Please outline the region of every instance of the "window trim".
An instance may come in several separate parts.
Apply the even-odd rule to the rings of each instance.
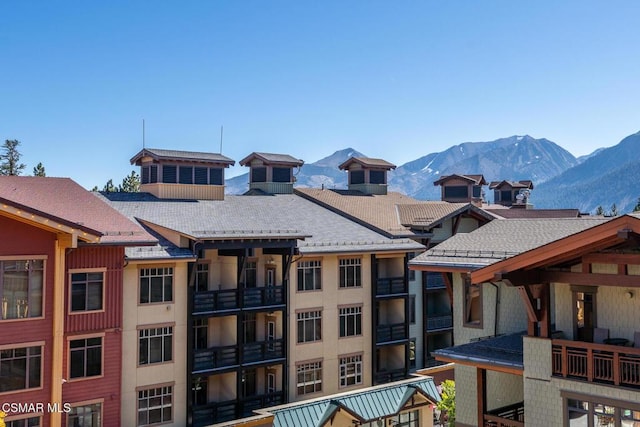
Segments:
[[[463,288],[463,326],[469,328],[482,329],[483,327],[484,316],[483,309],[483,284],[472,284],[469,280],[465,280]],[[479,319],[477,320],[469,321],[467,313],[471,310],[469,298],[469,290],[477,286],[478,292],[478,301],[479,308],[478,313]]]
[[[358,289],[363,287],[363,258],[360,256],[355,256],[351,257],[338,257],[338,289]],[[354,274],[354,280],[356,284],[351,286],[347,284],[347,275],[345,275],[344,286],[342,285],[343,273],[343,268],[345,272],[349,268],[353,268],[357,271],[359,271],[359,276]],[[350,264],[344,265],[340,264],[344,261],[352,262],[357,261],[357,264]]]
[[[105,363],[104,365],[105,357],[105,333],[95,333],[93,334],[85,334],[81,335],[67,336],[67,362],[66,371],[67,369],[66,377],[68,382],[71,383],[102,378],[104,377],[105,373]],[[101,371],[100,375],[85,376],[73,378],[71,378],[71,341],[75,341],[85,339],[96,338],[101,337]]]
[[[338,305],[338,339],[358,337],[362,336],[363,324],[363,304],[350,304],[346,305]],[[359,313],[345,313],[344,316],[347,317],[353,316],[351,317],[360,317],[360,332],[352,335],[347,334],[347,328],[345,328],[345,335],[342,335],[342,319],[343,315],[340,311],[346,309],[359,309]],[[354,324],[354,329],[358,329],[355,327],[358,326]]]
[[[163,383],[141,386],[137,386],[135,390],[136,394],[135,417],[136,422],[135,426],[143,426],[160,425],[172,423],[175,419],[175,382],[167,382]],[[147,391],[151,390],[164,388],[165,387],[171,387],[171,420],[162,421],[157,423],[147,424],[139,424],[139,415],[140,411],[139,402],[140,398],[138,393],[142,391]]]
[[[323,313],[323,307],[318,308],[300,309],[295,311],[296,317],[296,344],[299,345],[313,343],[319,343],[323,341],[322,325]],[[298,341],[299,335],[300,319],[298,319],[298,314],[310,313],[314,312],[319,312],[319,318],[307,319],[302,319],[303,324],[305,320],[311,321],[310,320],[316,321],[319,320],[320,324],[320,338],[312,340]],[[314,329],[315,332],[315,326]]]
[[[296,293],[320,292],[323,290],[323,267],[321,258],[312,258],[308,259],[299,259],[296,263]],[[317,267],[320,271],[319,285],[315,283],[315,273],[314,276],[314,287],[310,289],[301,288],[301,282],[300,284],[299,275],[300,271],[306,269],[310,269],[315,270]],[[310,267],[302,267],[301,264],[303,263],[319,263],[319,265]],[[304,286],[303,282],[302,286]],[[304,272],[303,275],[304,278]]]
[[[137,353],[136,364],[137,368],[143,368],[153,366],[157,366],[165,364],[170,364],[175,362],[175,356],[176,352],[175,347],[175,322],[169,322],[169,323],[138,325],[136,328],[136,341]],[[152,329],[158,329],[164,328],[168,327],[172,327],[171,336],[171,360],[164,360],[157,362],[149,362],[142,364],[140,362],[140,331]]]
[[[296,396],[305,396],[323,392],[324,373],[323,358],[318,358],[320,359],[315,359],[296,362],[295,366],[296,368],[295,386],[296,388]],[[300,383],[298,380],[298,376],[299,372],[298,369],[302,366],[307,366],[314,365],[318,363],[318,368],[312,369],[315,371],[320,370],[320,377],[319,381],[313,382],[314,386],[314,390],[309,392],[303,392],[301,393],[299,389],[301,383],[304,389],[306,382]],[[320,388],[318,389],[316,388],[316,384],[319,384]],[[302,371],[305,372],[306,370]]]
[[[156,265],[141,265],[138,267],[137,284],[137,304],[139,307],[146,306],[160,305],[173,304],[175,303],[175,290],[176,286],[175,279],[176,275],[175,274],[176,268],[175,264],[158,264]],[[172,270],[171,274],[172,280],[172,292],[171,299],[162,301],[154,302],[141,302],[141,275],[143,270],[152,269],[165,269],[170,267]],[[163,285],[164,288],[164,282]]]
[[[364,363],[363,352],[348,354],[338,355],[338,384],[340,389],[352,387],[364,384]],[[344,364],[343,361],[345,359],[357,358],[358,356],[361,360],[354,362],[357,370],[357,366],[359,363],[360,369],[359,376],[360,380],[355,382],[352,384],[347,384],[346,379],[351,377],[358,378],[358,373],[354,373],[354,375],[346,375],[343,377],[342,370],[344,365],[345,368],[350,364],[348,363]],[[343,378],[346,382],[343,384]]]
[[[84,314],[106,312],[105,306],[106,290],[105,292],[106,284],[106,277],[107,267],[102,267],[100,268],[76,269],[69,269],[68,272],[68,304],[67,313],[70,315],[80,315]],[[95,310],[80,310],[72,311],[72,275],[79,273],[102,273],[103,277],[102,284],[102,308]]]
[[[14,255],[10,256],[0,256],[0,263],[4,261],[13,261],[36,260],[43,260],[43,272],[42,295],[42,299],[41,316],[35,317],[16,318],[8,319],[2,319],[3,310],[0,306],[0,323],[11,322],[20,322],[36,320],[42,320],[46,318],[46,305],[47,297],[46,292],[48,287],[47,285],[48,281],[47,274],[47,267],[48,255]],[[3,295],[0,292],[0,297]],[[0,276],[2,273],[0,270]]]
[[[71,402],[70,405],[71,408],[75,408],[89,405],[100,404],[100,415],[101,425],[104,425],[104,397],[99,399],[94,399],[83,401],[75,402]],[[64,425],[69,426],[69,417],[70,411],[66,415],[66,421],[67,421]]]
[[[37,342],[16,343],[8,344],[4,344],[0,345],[0,350],[9,350],[19,348],[40,347],[41,350],[40,355],[40,386],[36,387],[0,392],[0,396],[27,392],[31,392],[44,389],[43,379],[44,371],[44,363],[45,341],[35,341]]]
[[[13,422],[16,421],[27,420],[33,418],[38,418],[39,420],[39,425],[42,426],[43,424],[43,419],[44,413],[40,412],[35,412],[31,413],[22,413],[13,415],[9,415],[4,419],[5,423]]]

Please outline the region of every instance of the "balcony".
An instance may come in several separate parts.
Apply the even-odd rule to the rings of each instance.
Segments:
[[[407,294],[408,292],[407,285],[404,277],[396,277],[392,278],[388,278],[378,279],[376,283],[376,296],[380,297],[383,296],[389,296]]]
[[[278,339],[276,340],[272,340],[260,342],[249,343],[242,346],[242,353],[243,355],[242,360],[243,364],[249,363],[273,361],[279,359],[285,359],[284,339]]]
[[[524,427],[524,401],[516,404],[493,410],[484,415],[484,420],[483,427]]]
[[[274,307],[275,306],[284,305],[284,286],[276,286],[274,287],[262,287],[239,289],[228,289],[212,291],[198,292],[194,293],[194,303],[193,314],[223,313],[244,308]]]
[[[193,361],[193,373],[198,373],[210,371],[222,370],[228,368],[234,367],[239,365],[239,353],[237,345],[231,345],[229,346],[222,346],[199,350],[194,350]]]
[[[552,340],[552,375],[558,377],[596,383],[606,384],[635,389],[640,389],[640,349],[620,346],[563,340]]]
[[[442,315],[428,316],[427,319],[427,331],[433,331],[447,329],[451,329],[453,326],[452,314],[446,314]]]
[[[387,383],[401,380],[407,378],[407,376],[404,368],[398,368],[400,369],[378,371],[374,377],[374,384],[383,384]]]
[[[278,391],[272,393],[244,398],[245,399],[210,403],[203,405],[194,406],[192,411],[193,415],[193,427],[200,427],[232,420],[253,415],[253,410],[278,405],[285,403],[284,392]]]
[[[405,323],[396,323],[398,324],[385,325],[381,325],[377,326],[376,331],[376,344],[391,343],[399,341],[408,340],[408,335],[406,325]]]
[[[427,274],[426,279],[426,289],[431,290],[446,289],[445,283],[441,273],[423,273]]]

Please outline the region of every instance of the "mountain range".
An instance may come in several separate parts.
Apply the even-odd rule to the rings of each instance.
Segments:
[[[620,213],[632,210],[640,196],[640,191],[634,187],[640,176],[640,132],[627,137],[613,147],[599,149],[588,155],[577,158],[557,144],[545,138],[537,139],[528,135],[507,137],[487,142],[467,142],[453,146],[443,151],[428,154],[399,166],[388,174],[389,190],[400,192],[421,200],[439,200],[440,189],[432,183],[443,175],[458,174],[482,174],[488,182],[503,180],[531,180],[535,184],[530,199],[536,208],[577,208],[584,212],[594,212],[599,205],[607,212],[614,203]],[[367,157],[367,155],[352,148],[345,148],[317,161],[303,165],[296,174],[297,186],[304,187],[347,188],[347,173],[339,170],[338,166],[350,157]],[[226,180],[226,191],[231,194],[241,194],[248,189],[248,173]],[[485,199],[490,203],[494,200],[487,186]]]

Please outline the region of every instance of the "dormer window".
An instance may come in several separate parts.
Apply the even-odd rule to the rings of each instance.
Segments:
[[[251,182],[261,183],[267,181],[267,168],[265,167],[252,167],[251,170]]]
[[[387,172],[392,169],[395,169],[396,166],[381,159],[359,157],[352,157],[338,166],[342,170],[347,170],[348,176],[349,189],[371,195],[371,194],[382,195],[387,194]]]
[[[158,165],[147,165],[142,167],[142,171],[141,184],[155,183],[158,182]]]
[[[257,194],[291,194],[293,191],[294,176],[293,172],[294,168],[300,168],[305,162],[288,155],[267,153],[260,153],[254,152],[239,162],[241,165],[250,167],[250,191],[254,191]]]
[[[273,170],[273,182],[286,182],[284,183],[292,182],[292,168],[274,167]]]
[[[364,170],[358,170],[356,171],[351,171],[349,174],[349,183],[352,184],[364,184],[365,180]]]
[[[441,186],[441,200],[449,202],[469,202],[478,205],[482,205],[483,193],[483,185],[487,185],[483,175],[465,175],[453,174],[442,176],[439,180],[434,181],[434,185]]]
[[[169,165],[163,165],[162,170],[162,182],[165,183],[177,183],[177,166]]]
[[[386,171],[378,170],[371,170],[370,172],[369,170],[370,182],[372,184],[386,184]]]

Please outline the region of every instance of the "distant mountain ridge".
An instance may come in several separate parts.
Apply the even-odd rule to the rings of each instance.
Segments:
[[[578,208],[584,212],[593,212],[599,204],[607,211],[614,202],[620,212],[627,212],[632,209],[640,195],[634,184],[640,177],[640,132],[623,139],[617,146],[599,149],[578,159],[559,145],[545,138],[537,139],[527,135],[518,135],[487,142],[467,142],[453,146],[441,152],[430,153],[399,166],[388,174],[389,189],[423,200],[440,200],[440,190],[432,184],[443,175],[458,174],[482,174],[487,181],[532,179],[534,186],[530,199],[536,208]],[[313,163],[305,163],[296,176],[296,186],[304,187],[347,188],[347,173],[338,169],[339,165],[351,157],[367,157],[367,155],[352,148],[345,148]],[[248,173],[226,180],[226,193],[241,194],[248,190]],[[492,203],[493,197],[487,186],[485,199]]]

